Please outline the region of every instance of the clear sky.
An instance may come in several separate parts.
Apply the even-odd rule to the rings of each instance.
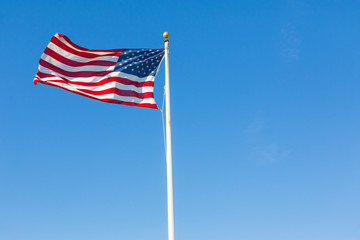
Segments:
[[[75,44],[92,49],[135,48],[163,48],[162,32],[170,31],[170,67],[176,240],[360,240],[360,2],[347,0],[307,1],[284,0],[276,1],[187,1],[80,1],[76,0],[50,1],[14,1],[0,2],[1,93],[0,101],[0,240],[114,240],[167,239],[166,171],[161,113],[157,110],[105,103],[80,96],[55,87],[32,83],[40,56],[53,35],[58,32],[67,35]],[[161,107],[164,81],[164,66],[161,66],[155,85],[155,100]]]

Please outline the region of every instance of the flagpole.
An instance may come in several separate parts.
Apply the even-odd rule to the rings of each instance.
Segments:
[[[166,106],[165,111],[166,109],[166,148],[167,182],[167,193],[168,215],[168,240],[175,240],[174,221],[174,210],[173,187],[173,181],[172,158],[171,134],[170,104],[170,95],[169,72],[169,40],[168,42],[169,32],[164,32],[163,36],[165,39],[164,43],[165,45],[165,84]]]

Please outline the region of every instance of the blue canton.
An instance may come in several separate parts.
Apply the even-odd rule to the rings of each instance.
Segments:
[[[158,69],[163,58],[165,53],[164,49],[125,49],[121,54],[116,64],[114,71],[120,71],[129,74],[135,75],[141,78],[148,76],[156,76]]]

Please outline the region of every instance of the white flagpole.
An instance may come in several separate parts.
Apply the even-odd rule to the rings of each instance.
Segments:
[[[168,240],[175,240],[174,221],[174,211],[173,188],[173,181],[172,158],[171,134],[170,104],[170,95],[169,72],[169,42],[167,38],[169,37],[169,32],[164,32],[163,36],[165,39],[164,43],[165,45],[165,84],[166,106],[166,152],[167,174],[167,193],[168,215]]]

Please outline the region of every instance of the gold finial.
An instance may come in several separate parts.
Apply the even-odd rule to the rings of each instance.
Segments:
[[[163,35],[163,37],[167,39],[168,37],[169,39],[169,33],[168,32],[164,32]]]

